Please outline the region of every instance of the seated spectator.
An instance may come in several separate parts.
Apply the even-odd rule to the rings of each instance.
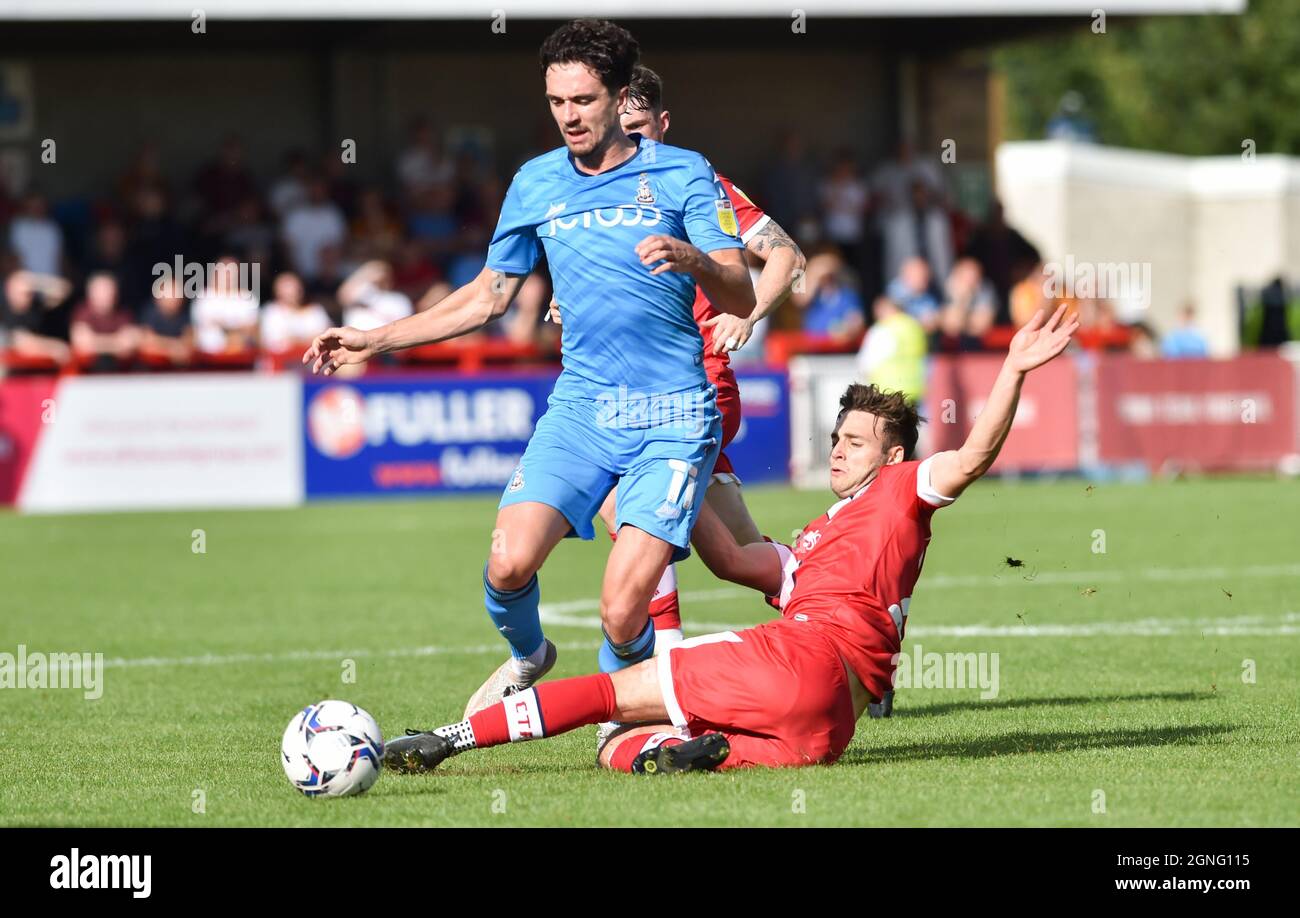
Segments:
[[[298,207],[306,203],[308,199],[308,183],[311,178],[306,154],[300,150],[292,150],[285,155],[283,171],[272,183],[268,193],[268,200],[272,212],[278,219],[283,220]]]
[[[838,253],[826,251],[808,258],[802,293],[793,293],[790,301],[803,312],[802,329],[806,334],[830,338],[842,342],[855,342],[865,326],[862,301],[856,288],[853,276]]]
[[[240,264],[231,256],[223,256],[211,270],[207,287],[194,303],[192,321],[197,350],[202,354],[221,355],[250,354],[256,348],[259,305],[256,294],[240,281]]]
[[[195,176],[193,187],[202,208],[199,230],[205,238],[218,239],[228,228],[234,213],[242,201],[257,194],[256,180],[246,163],[246,154],[242,139],[235,135],[229,135],[222,142],[216,158],[203,166]]]
[[[921,402],[924,396],[925,362],[927,351],[925,331],[919,322],[886,296],[876,298],[873,307],[874,322],[866,334],[858,354],[858,365],[862,381],[884,390],[902,391],[915,403]]]
[[[63,301],[71,291],[71,286],[61,278],[18,270],[9,274],[4,283],[4,308],[0,312],[0,323],[5,333],[7,350],[17,358],[51,362],[59,367],[70,360],[70,350],[66,342],[48,333],[48,312]]]
[[[968,256],[957,261],[945,284],[945,301],[938,318],[938,350],[947,352],[977,350],[981,348],[983,336],[991,327],[997,312],[996,295],[991,283],[983,277],[979,263]]]
[[[308,201],[291,212],[283,221],[282,232],[290,262],[296,273],[308,284],[316,280],[321,271],[322,256],[325,249],[341,250],[347,240],[347,226],[342,210],[330,199],[328,186],[323,179],[314,176],[308,184]]]
[[[1209,357],[1209,345],[1205,335],[1196,325],[1196,317],[1195,308],[1190,304],[1183,307],[1180,316],[1180,324],[1164,336],[1160,346],[1161,355],[1167,359],[1204,358]]]
[[[1009,309],[1012,324],[1017,328],[1023,327],[1039,310],[1046,309],[1049,315],[1055,307],[1055,301],[1048,293],[1047,287],[1049,279],[1043,263],[1039,262],[1032,268],[1024,279],[1014,285],[1011,291]]]
[[[885,295],[920,323],[928,334],[938,326],[939,304],[931,289],[931,271],[928,263],[920,257],[904,259],[898,274],[887,286]]]
[[[1156,336],[1152,329],[1146,323],[1138,322],[1128,326],[1130,336],[1129,353],[1135,357],[1146,360],[1158,358],[1160,354]]]
[[[1109,300],[1082,297],[1076,298],[1060,297],[1054,302],[1053,308],[1066,303],[1068,316],[1072,314],[1076,315],[1080,325],[1075,337],[1078,346],[1086,350],[1102,350],[1111,351],[1126,350],[1130,347],[1131,337],[1130,329],[1117,321],[1114,306]]]
[[[401,244],[398,258],[393,267],[394,281],[394,288],[404,293],[410,298],[423,300],[423,293],[432,286],[440,283],[442,276],[431,260],[425,253],[420,243],[415,240],[407,240]],[[451,291],[450,286],[443,284],[446,290],[442,297]]]
[[[265,218],[260,200],[255,196],[250,196],[240,203],[232,215],[230,225],[223,237],[222,244],[225,251],[233,253],[244,263],[257,263],[262,266],[269,266],[275,253],[276,235],[274,228]]]
[[[58,276],[62,274],[63,249],[64,243],[62,230],[58,223],[49,216],[46,199],[39,193],[29,192],[23,199],[19,212],[10,222],[8,237],[9,247],[17,257],[19,265],[23,270],[39,275]]]
[[[127,252],[127,235],[122,224],[113,220],[106,220],[100,224],[94,235],[93,248],[85,264],[87,274],[108,273],[117,281],[119,299],[132,313],[146,292],[147,279],[142,283],[135,272]]]
[[[404,193],[409,198],[414,198],[430,187],[450,181],[454,175],[453,164],[443,153],[439,139],[432,125],[426,118],[420,117],[413,121],[410,128],[408,145],[399,155],[396,165],[397,177]]]
[[[360,193],[357,217],[352,221],[351,230],[354,255],[363,260],[391,260],[396,256],[403,237],[401,224],[391,213],[381,191],[377,188],[369,187]]]
[[[283,272],[276,277],[273,284],[273,299],[262,306],[260,328],[262,349],[275,353],[305,349],[315,337],[330,327],[330,317],[319,303],[307,302],[301,280],[292,272]]]
[[[339,288],[338,299],[344,310],[344,325],[364,330],[370,330],[413,314],[412,304],[409,297],[393,288],[393,270],[385,261],[371,261],[363,264],[350,275]]]
[[[193,350],[193,331],[180,284],[175,281],[164,281],[160,279],[154,292],[154,297],[144,311],[141,324],[140,354],[147,360],[164,361],[174,366],[185,366],[191,361]]]
[[[71,323],[71,340],[73,351],[90,372],[110,372],[120,369],[133,355],[139,342],[139,331],[127,311],[118,306],[118,283],[111,273],[101,272],[93,275],[87,280],[85,301],[73,312]]]
[[[454,211],[455,189],[448,183],[441,183],[425,189],[414,199],[406,227],[411,237],[421,243],[424,252],[439,262],[457,248],[459,223]]]

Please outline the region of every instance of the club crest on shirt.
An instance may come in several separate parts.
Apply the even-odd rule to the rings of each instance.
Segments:
[[[729,198],[719,198],[715,201],[719,225],[722,230],[730,236],[739,236],[737,221],[733,205]]]
[[[799,549],[804,553],[812,551],[821,539],[821,530],[811,530],[803,533],[800,539]]]
[[[650,185],[647,173],[640,173],[638,180],[638,189],[636,197],[636,201],[640,204],[653,204],[655,201],[655,195]]]
[[[517,492],[523,488],[525,484],[522,463],[516,469],[513,476],[508,484],[507,491],[511,493]]]

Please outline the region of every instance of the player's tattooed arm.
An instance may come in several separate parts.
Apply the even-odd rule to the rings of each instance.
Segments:
[[[312,372],[330,375],[341,366],[362,363],[379,354],[446,340],[478,330],[504,313],[527,277],[484,268],[475,280],[459,288],[426,310],[369,331],[347,328],[332,328],[318,336],[304,354],[303,364],[311,363]]]
[[[783,303],[802,280],[807,261],[799,247],[776,221],[769,218],[768,222],[747,241],[747,249],[765,263],[755,286],[755,307],[748,316],[740,317],[724,312],[705,323],[713,328],[713,354],[736,350],[744,346],[751,336],[754,326]]]
[[[1006,360],[966,441],[959,449],[935,454],[930,464],[931,487],[941,495],[956,497],[990,468],[996,459],[1009,433],[1016,411],[1023,381],[1027,373],[1053,359],[1065,349],[1079,325],[1076,315],[1066,316],[1066,307],[1063,303],[1049,319],[1042,310],[1016,333],[1010,344]]]
[[[692,533],[692,543],[703,562],[715,576],[757,590],[766,596],[780,594],[783,575],[781,558],[769,543],[761,541],[741,546],[713,508],[704,503]]]

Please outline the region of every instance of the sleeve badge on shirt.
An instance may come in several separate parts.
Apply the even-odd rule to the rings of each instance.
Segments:
[[[739,236],[737,220],[732,202],[727,198],[718,198],[715,202],[719,225],[722,230],[730,236]]]

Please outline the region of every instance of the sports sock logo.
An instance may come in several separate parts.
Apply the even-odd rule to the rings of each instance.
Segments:
[[[539,706],[535,690],[530,688],[517,694],[508,696],[503,700],[511,743],[545,736]]]
[[[151,855],[104,855],[80,854],[80,849],[73,847],[69,855],[57,855],[50,860],[51,869],[50,886],[55,889],[130,889],[134,898],[148,898],[151,893]]]

